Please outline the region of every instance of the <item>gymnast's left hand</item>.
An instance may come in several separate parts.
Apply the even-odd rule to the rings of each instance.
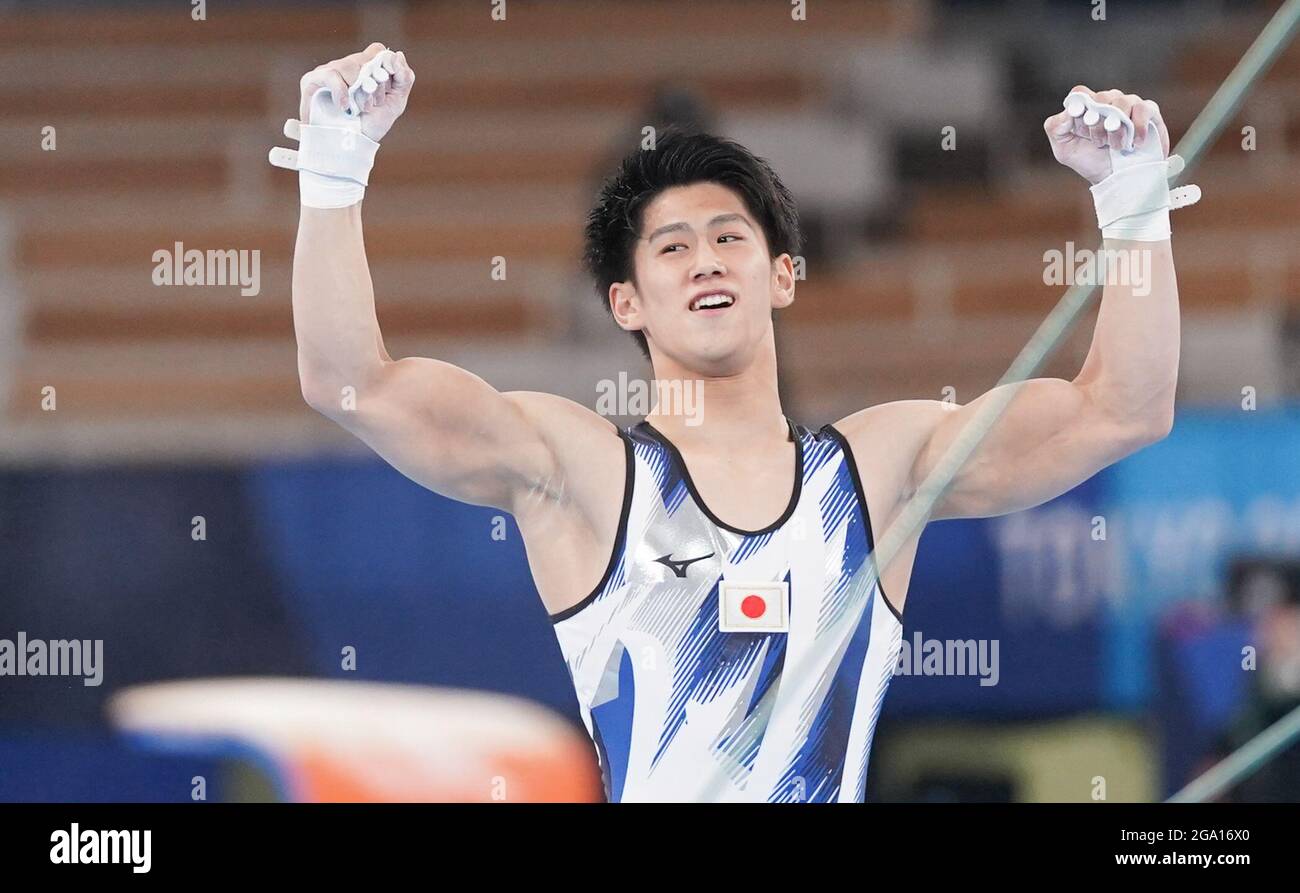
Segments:
[[[1089,126],[1063,109],[1043,122],[1055,159],[1096,185],[1113,172],[1112,151],[1118,152],[1122,144],[1124,129],[1109,133],[1104,130],[1102,122]],[[1097,102],[1114,106],[1126,114],[1134,124],[1134,149],[1157,160],[1169,157],[1170,136],[1155,101],[1117,90],[1094,91],[1081,84],[1068,92],[1086,93]],[[1159,136],[1159,157],[1155,156],[1155,146],[1147,141]],[[1155,125],[1150,131],[1147,125]]]

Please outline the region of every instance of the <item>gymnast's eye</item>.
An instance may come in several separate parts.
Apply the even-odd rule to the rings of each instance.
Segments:
[[[672,249],[686,246],[681,243],[673,243],[661,249],[660,254],[669,253]],[[737,234],[725,234],[719,237],[719,241],[726,239],[742,240],[743,237]]]

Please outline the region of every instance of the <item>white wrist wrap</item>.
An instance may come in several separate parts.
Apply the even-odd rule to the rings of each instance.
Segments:
[[[297,168],[300,172],[301,203],[310,207],[325,208],[347,207],[362,199],[379,145],[356,129],[313,125],[299,125],[299,149],[297,153]]]
[[[1167,163],[1163,159],[1157,162],[1149,162],[1118,170],[1091,188],[1099,226],[1104,238],[1127,239],[1142,241],[1161,241],[1169,238],[1171,234],[1169,211],[1171,207],[1170,192],[1167,183]]]

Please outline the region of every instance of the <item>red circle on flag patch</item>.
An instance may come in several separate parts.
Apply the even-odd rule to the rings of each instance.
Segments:
[[[743,614],[751,619],[760,617],[766,612],[766,601],[758,595],[752,594],[745,597],[742,601],[740,606]]]

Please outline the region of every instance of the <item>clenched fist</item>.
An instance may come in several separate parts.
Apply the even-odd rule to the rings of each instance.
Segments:
[[[1124,137],[1123,128],[1110,132],[1106,131],[1101,121],[1091,125],[1084,123],[1084,117],[1074,117],[1065,109],[1043,121],[1055,159],[1096,184],[1113,173],[1112,150],[1120,151]],[[1133,94],[1125,94],[1118,90],[1094,91],[1080,84],[1069,92],[1086,94],[1097,102],[1115,107],[1130,118],[1134,126],[1134,150],[1155,160],[1166,159],[1170,150],[1169,135],[1157,104]],[[1159,146],[1147,145],[1150,139],[1159,139]],[[1154,133],[1149,132],[1148,125],[1154,125]]]
[[[361,133],[378,142],[391,128],[406,106],[416,76],[402,53],[390,51],[379,43],[372,43],[365,50],[321,65],[304,75],[301,84],[299,121],[303,124],[325,123],[310,120],[312,100],[318,90],[327,89],[334,104],[340,112],[346,112],[353,97],[360,115]],[[362,75],[363,67],[374,75]]]

